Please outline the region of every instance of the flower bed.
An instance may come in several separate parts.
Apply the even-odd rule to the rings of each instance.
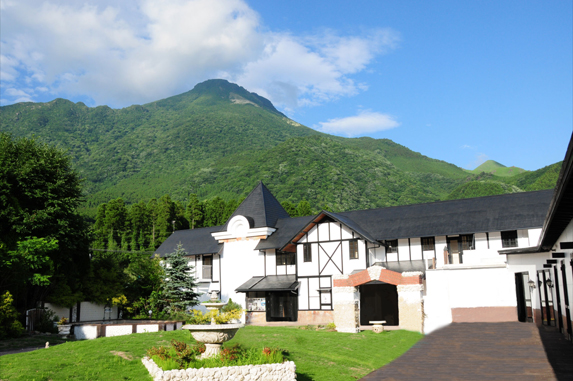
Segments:
[[[264,381],[268,380],[285,381],[292,381],[296,380],[296,366],[294,362],[289,361],[279,364],[272,364],[235,366],[215,368],[206,368],[164,371],[159,368],[151,358],[147,357],[143,357],[142,362],[145,366],[155,381],[198,381],[206,379],[217,381],[246,380],[253,381]]]
[[[201,343],[190,345],[180,341],[172,340],[170,347],[153,347],[147,351],[147,356],[142,361],[155,380],[200,380],[204,377],[210,377],[209,380],[223,380],[242,379],[241,376],[248,380],[294,380],[296,369],[293,362],[285,362],[282,350],[265,347],[261,350],[254,348],[246,349],[239,345],[227,346],[216,356],[200,359],[200,355],[205,352],[205,345]]]

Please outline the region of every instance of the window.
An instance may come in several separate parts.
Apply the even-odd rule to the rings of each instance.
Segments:
[[[473,234],[470,234],[466,235],[460,235],[461,243],[461,249],[464,250],[474,250],[475,248],[474,240],[474,236]]]
[[[352,259],[358,259],[358,240],[350,240],[349,243],[349,258]]]
[[[501,233],[502,245],[503,248],[507,248],[516,247],[518,246],[517,236],[517,232],[518,231],[515,230],[511,231],[502,231]]]
[[[398,241],[397,239],[395,240],[388,240],[386,241],[387,245],[387,253],[398,253]]]
[[[295,265],[296,257],[295,253],[285,252],[277,252],[276,256],[277,264],[278,265]]]
[[[212,279],[212,256],[203,256],[202,275],[202,279]]]
[[[434,237],[426,237],[422,238],[422,243],[423,251],[431,251],[435,250],[435,241]]]
[[[304,262],[312,262],[312,253],[311,246],[309,243],[305,243],[304,245],[303,243],[303,258]]]

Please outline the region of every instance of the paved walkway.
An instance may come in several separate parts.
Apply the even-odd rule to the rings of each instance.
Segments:
[[[508,322],[510,323],[454,323],[423,338],[405,354],[391,363],[363,377],[361,381],[398,380],[516,380],[524,381],[531,380],[573,380],[573,344],[565,339],[554,327],[538,327],[530,323]]]

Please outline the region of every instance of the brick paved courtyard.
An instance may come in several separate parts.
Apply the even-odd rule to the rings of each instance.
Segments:
[[[510,323],[454,323],[425,337],[400,358],[362,378],[361,381],[396,380],[535,380],[573,380],[573,344],[552,327],[538,327],[530,323],[508,322]]]

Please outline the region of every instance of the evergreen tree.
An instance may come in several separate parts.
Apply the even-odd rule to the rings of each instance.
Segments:
[[[226,204],[224,200],[217,196],[213,198],[205,201],[205,209],[204,226],[215,226],[220,225],[226,222],[225,216],[226,208]]]
[[[202,226],[203,214],[203,205],[198,199],[196,194],[190,194],[189,201],[187,205],[186,212],[185,216],[189,222],[190,229],[194,229]]]
[[[195,277],[191,273],[193,266],[189,266],[183,249],[180,243],[175,252],[167,255],[165,258],[165,276],[163,284],[163,291],[171,312],[184,311],[193,306],[197,305],[200,294],[195,291],[197,285]]]
[[[297,206],[296,211],[297,217],[308,216],[314,214],[312,210],[309,202],[305,200],[301,200]]]
[[[293,217],[297,217],[298,216],[297,213],[296,206],[291,202],[287,200],[282,202],[281,203],[282,206],[289,215],[289,216]]]

